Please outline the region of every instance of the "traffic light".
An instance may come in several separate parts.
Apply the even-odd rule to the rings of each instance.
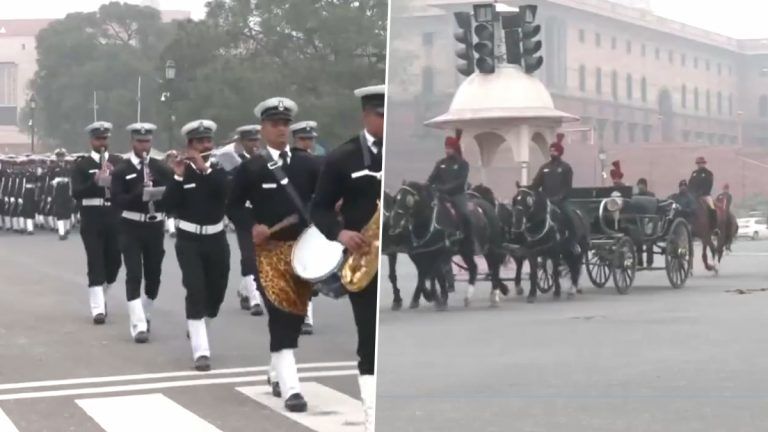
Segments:
[[[523,70],[528,74],[532,74],[542,67],[544,58],[539,54],[542,48],[542,42],[534,39],[541,33],[541,25],[534,24],[537,11],[537,5],[525,5],[519,7],[519,13],[522,23],[521,30],[522,62]]]
[[[504,33],[506,53],[506,62],[509,64],[522,65],[522,46],[521,33],[522,21],[519,13],[501,16],[501,28]]]
[[[495,72],[494,35],[493,22],[482,22],[475,25],[474,32],[478,40],[474,45],[474,50],[477,55],[476,65],[478,72],[485,74],[492,74]]]
[[[456,66],[457,71],[462,75],[467,77],[471,75],[475,72],[475,62],[473,50],[473,42],[471,30],[472,24],[471,14],[467,12],[455,12],[454,15],[458,28],[454,35],[455,40],[461,44],[455,51],[456,56],[462,61]]]

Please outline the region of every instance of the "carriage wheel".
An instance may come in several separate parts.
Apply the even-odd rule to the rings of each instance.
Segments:
[[[546,257],[541,256],[536,260],[538,261],[537,278],[537,288],[540,293],[545,294],[549,293],[553,289],[555,284],[554,277],[554,270],[552,261]]]
[[[635,279],[637,262],[636,255],[636,247],[630,238],[626,237],[622,237],[615,246],[614,253],[615,261],[612,269],[612,273],[614,284],[618,293],[623,295],[628,293]]]
[[[589,251],[585,256],[585,264],[588,277],[595,288],[604,288],[610,278],[610,262],[599,252]]]
[[[666,244],[665,263],[666,272],[672,288],[680,288],[684,286],[689,276],[693,263],[693,240],[689,224],[684,219],[677,219],[673,224],[668,235]]]

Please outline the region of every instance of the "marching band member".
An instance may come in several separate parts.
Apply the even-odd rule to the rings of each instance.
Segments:
[[[251,233],[250,208],[253,204],[249,201],[240,208],[229,207],[227,215],[234,225],[241,257],[241,281],[238,292],[241,308],[250,311],[252,316],[260,316],[264,314],[261,302],[261,297],[257,288],[256,275],[256,264]],[[257,125],[246,125],[237,129],[237,144],[244,150],[237,153],[243,163],[255,156],[259,144],[261,127]],[[242,164],[233,171],[241,168]]]
[[[182,275],[182,283],[186,291],[186,316],[195,369],[199,371],[211,370],[209,343],[205,318],[212,319],[217,316],[225,295],[230,268],[230,250],[224,229],[224,219],[228,188],[227,176],[224,170],[211,164],[210,156],[201,154],[211,152],[214,147],[212,137],[218,126],[211,120],[196,120],[184,126],[180,132],[187,137],[187,155],[173,162],[174,180],[166,189],[163,198],[166,211],[173,212],[179,220],[175,249]]]
[[[322,161],[321,157],[314,153],[317,145],[315,141],[318,135],[317,130],[318,124],[313,121],[304,121],[292,124],[290,128],[293,138],[293,145],[290,150],[297,152],[304,152],[313,155],[318,159],[318,163]],[[314,324],[313,305],[310,299],[305,320],[302,326],[301,335],[312,335],[314,332]]]
[[[377,210],[378,203],[381,198],[381,181],[385,101],[385,85],[357,89],[354,94],[362,100],[364,129],[361,133],[333,150],[327,157],[321,173],[312,207],[313,220],[319,230],[330,240],[337,240],[354,253],[363,253],[371,246],[366,238],[360,232],[368,223]],[[358,334],[359,382],[366,419],[366,432],[372,432],[375,428],[374,422],[376,390],[375,365],[378,283],[378,273],[364,290],[349,294]],[[341,211],[342,221],[338,219],[335,206],[342,199]],[[380,175],[355,175],[366,170]]]
[[[118,241],[118,213],[111,203],[111,171],[121,158],[108,152],[108,139],[111,133],[112,123],[99,121],[89,125],[86,129],[90,136],[92,150],[89,155],[77,161],[73,169],[71,182],[73,198],[78,201],[81,218],[80,233],[86,250],[91,311],[94,324],[104,324],[107,314],[105,298],[105,289],[109,289],[115,282],[120,268],[122,264]]]
[[[54,189],[52,198],[53,216],[56,221],[56,226],[60,240],[67,240],[71,227],[71,221],[73,210],[72,201],[70,193],[70,172],[69,163],[66,159],[67,155],[65,149],[59,149],[56,153],[59,163],[54,171],[52,184]]]
[[[164,218],[162,204],[147,200],[144,196],[146,188],[167,186],[172,180],[171,170],[160,161],[149,157],[155,125],[148,123],[135,123],[125,128],[130,132],[132,151],[129,157],[118,164],[112,176],[112,194],[114,206],[121,212],[120,225],[120,244],[126,271],[126,292],[130,321],[130,334],[136,343],[146,343],[149,338],[152,305],[158,295],[161,277],[162,263],[165,255],[164,244]],[[145,280],[144,296],[141,295],[142,272]]]
[[[298,237],[308,225],[308,205],[317,183],[318,167],[315,160],[306,153],[292,151],[288,145],[289,137],[289,124],[299,108],[294,101],[282,97],[275,97],[260,103],[255,110],[255,115],[261,119],[261,136],[266,145],[267,154],[253,156],[236,171],[229,207],[242,208],[247,200],[251,202],[252,235],[257,263],[258,285],[263,294],[268,315],[271,360],[270,381],[275,397],[283,397],[286,410],[293,412],[305,412],[308,405],[301,392],[294,351],[298,346],[298,341],[312,291],[311,285],[294,274],[291,261],[292,248]],[[291,216],[303,215],[299,223],[281,227]]]

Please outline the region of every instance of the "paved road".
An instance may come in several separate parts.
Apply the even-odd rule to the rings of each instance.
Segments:
[[[261,430],[280,431],[361,431],[362,412],[356,378],[354,324],[348,300],[317,299],[315,307],[316,335],[302,337],[297,355],[311,412],[301,416],[287,417],[271,397],[266,397],[266,367],[269,361],[266,317],[253,317],[239,309],[236,292],[239,281],[237,243],[232,236],[232,271],[228,293],[221,313],[210,329],[213,371],[204,375],[193,371],[190,347],[185,337],[184,294],[171,238],[167,239],[161,291],[152,319],[152,342],[137,346],[129,336],[122,269],[118,287],[108,295],[109,323],[98,327],[91,324],[86,285],[84,252],[77,232],[64,242],[48,232],[26,237],[4,232],[0,234],[0,360],[0,431],[43,432],[151,431],[228,432]],[[147,429],[146,422],[152,418],[167,420],[169,426],[155,419]],[[340,426],[347,419],[353,422]]]
[[[382,289],[380,326],[378,432],[440,431],[591,432],[657,432],[765,431],[768,423],[768,378],[766,360],[768,353],[768,291],[738,296],[725,290],[768,288],[768,242],[737,242],[733,255],[725,257],[718,279],[701,273],[698,259],[694,269],[699,271],[681,291],[669,288],[664,273],[639,273],[636,286],[628,296],[620,296],[610,286],[602,291],[590,287],[573,301],[555,301],[541,295],[537,304],[529,305],[520,297],[507,298],[498,309],[488,308],[488,282],[478,284],[474,305],[466,310],[461,303],[466,284],[459,284],[446,313],[424,305],[418,310],[389,311],[392,294]],[[415,271],[406,258],[399,265],[401,288],[411,295]]]

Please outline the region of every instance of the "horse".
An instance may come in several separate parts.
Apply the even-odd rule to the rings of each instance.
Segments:
[[[397,284],[397,272],[396,270],[398,254],[407,253],[407,246],[409,239],[405,232],[400,233],[400,235],[392,235],[390,232],[390,217],[394,203],[394,196],[385,190],[383,199],[382,238],[382,245],[381,256],[387,256],[389,267],[389,273],[388,278],[392,285],[393,293],[393,300],[391,308],[394,312],[402,308],[402,299],[400,290]],[[423,279],[420,275],[414,295],[410,305],[412,309],[418,307],[420,294],[428,302],[432,301],[431,293],[427,290],[423,288],[424,284]],[[434,287],[434,279],[430,281]]]
[[[723,253],[723,249],[731,253],[731,246],[738,233],[738,223],[735,214],[727,208],[727,199],[723,194],[719,194],[715,200],[715,205],[718,216],[718,222],[722,221],[722,224],[718,223],[718,228],[722,236],[723,242],[723,247],[718,250],[717,258],[719,263],[721,261]]]
[[[495,208],[497,217],[499,220],[505,241],[514,244],[522,244],[522,238],[521,233],[515,233],[512,229],[512,211],[510,207],[499,201],[497,199],[493,191],[488,187],[482,184],[473,186],[470,190],[470,194],[474,194],[478,197],[483,199]],[[509,255],[515,264],[515,275],[514,280],[516,293],[518,296],[523,295],[522,280],[522,270],[525,257],[517,254]]]
[[[726,226],[726,217],[725,212],[717,212],[717,220],[714,227],[710,217],[710,209],[705,199],[702,197],[696,200],[696,205],[689,217],[689,221],[692,226],[692,233],[694,238],[698,238],[702,244],[702,260],[707,271],[713,271],[715,275],[719,274],[718,265],[722,256],[725,244]],[[707,252],[709,251],[712,257],[712,264],[709,263]]]
[[[525,241],[521,246],[529,262],[530,270],[530,287],[527,299],[527,303],[534,303],[537,296],[539,257],[545,257],[552,261],[554,288],[553,295],[555,299],[561,298],[560,273],[561,259],[565,261],[570,274],[571,284],[567,293],[567,298],[573,298],[579,290],[578,285],[588,245],[589,226],[580,214],[566,215],[553,205],[542,193],[518,185],[518,191],[512,201],[512,231],[523,235]],[[566,236],[565,217],[574,217],[575,233],[571,233],[572,239],[578,247],[575,251]]]
[[[509,290],[500,279],[500,269],[505,257],[502,247],[500,226],[493,207],[485,200],[470,196],[468,201],[470,207],[469,211],[475,244],[466,241],[462,225],[455,210],[434,193],[432,187],[426,184],[412,181],[404,181],[402,186],[395,196],[394,207],[390,217],[390,235],[395,236],[406,232],[410,236],[409,253],[420,274],[427,278],[435,278],[440,288],[440,295],[433,291],[433,296],[437,310],[446,310],[448,297],[447,276],[451,258],[458,253],[467,266],[469,273],[469,284],[464,300],[465,307],[470,306],[478,273],[474,257],[477,251],[484,256],[491,276],[491,306],[499,305],[500,293],[507,295]]]

